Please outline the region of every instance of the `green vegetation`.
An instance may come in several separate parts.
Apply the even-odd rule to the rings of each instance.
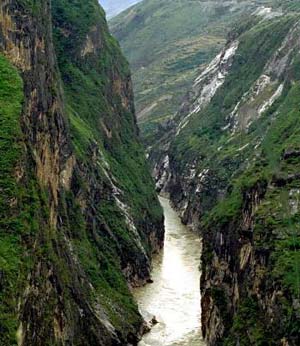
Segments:
[[[1,192],[0,199],[0,316],[1,323],[0,330],[0,346],[17,345],[16,334],[18,327],[18,307],[20,296],[23,292],[24,286],[27,279],[27,275],[33,264],[31,241],[32,237],[38,234],[40,225],[49,217],[45,201],[45,195],[36,182],[29,159],[23,167],[24,151],[24,144],[20,121],[23,104],[23,82],[18,72],[4,56],[0,54],[0,188]],[[26,174],[22,175],[22,169],[26,169]]]
[[[253,230],[254,240],[253,246],[257,252],[264,251],[271,252],[270,260],[263,279],[273,287],[278,285],[284,293],[282,299],[276,303],[281,310],[280,316],[280,329],[274,321],[274,326],[270,326],[262,316],[258,304],[249,306],[250,299],[242,297],[238,312],[234,318],[232,326],[224,345],[235,345],[238,339],[241,345],[275,345],[281,334],[296,338],[300,323],[295,316],[296,310],[291,305],[291,300],[300,298],[300,273],[300,234],[299,223],[300,219],[299,208],[299,180],[296,178],[281,186],[274,185],[268,189],[255,213]],[[273,112],[277,114],[276,119],[268,129],[262,144],[263,155],[254,162],[250,169],[239,175],[234,184],[233,192],[222,202],[217,205],[212,212],[207,214],[203,226],[208,231],[222,229],[234,230],[236,234],[229,236],[237,239],[242,236],[242,232],[239,228],[239,222],[242,218],[243,206],[243,196],[253,188],[258,189],[257,184],[264,177],[264,186],[276,179],[285,179],[299,171],[300,165],[299,159],[283,160],[282,155],[286,150],[298,149],[299,127],[299,111],[300,107],[299,98],[300,90],[298,81],[290,89],[278,108],[274,108]],[[220,309],[224,311],[224,301],[215,301]],[[208,264],[211,259],[210,254],[206,253],[204,259]],[[250,283],[246,278],[242,286],[244,290]],[[221,315],[226,316],[226,309]],[[293,205],[297,208],[293,211]]]
[[[183,168],[193,158],[198,156],[203,151],[203,158],[208,147],[210,148],[210,154],[207,158],[210,162],[212,155],[221,156],[215,161],[218,165],[220,160],[230,159],[235,151],[237,156],[236,160],[242,160],[241,154],[247,156],[244,152],[240,153],[236,150],[255,139],[256,133],[250,133],[248,139],[244,132],[237,134],[230,145],[224,145],[228,139],[227,134],[222,131],[222,127],[226,126],[227,118],[241,98],[261,74],[266,63],[273,53],[279,46],[294,20],[293,17],[264,22],[245,32],[239,39],[240,43],[235,59],[229,74],[224,84],[219,90],[210,104],[201,114],[196,114],[185,129],[176,138],[172,145],[175,155]],[[224,146],[221,151],[217,152],[220,145]],[[270,35],[271,31],[274,35]]]
[[[92,227],[81,214],[76,195],[71,193],[67,196],[66,207],[72,235],[72,242],[83,268],[95,290],[89,297],[92,304],[99,301],[110,321],[125,338],[127,332],[138,329],[141,319],[122,271],[126,262],[135,263],[135,259],[141,256],[141,250],[137,245],[136,235],[132,231],[126,221],[123,210],[118,206],[112,190],[119,189],[118,198],[123,202],[136,226],[145,249],[151,256],[151,250],[146,226],[148,222],[159,225],[162,219],[162,211],[157,199],[147,165],[145,163],[145,155],[139,140],[133,110],[132,98],[129,81],[130,75],[128,64],[122,55],[118,44],[108,31],[102,11],[97,10],[97,0],[81,1],[76,2],[76,7],[70,0],[54,0],[53,7],[54,37],[59,66],[65,92],[66,108],[70,124],[72,142],[77,158],[82,164],[89,177],[90,181],[78,174],[76,184],[83,194],[89,195],[90,183],[94,189],[101,189],[100,195],[93,203],[93,210],[96,227]],[[82,19],[82,13],[87,14]],[[88,44],[90,49],[85,50]]]
[[[104,11],[99,6],[97,0],[84,1],[78,0],[73,0],[71,5],[69,0],[62,0],[60,1],[53,1],[52,6],[52,10],[55,15],[53,20],[57,21],[56,25],[60,25],[62,31],[58,32],[54,31],[56,42],[57,40],[56,48],[58,52],[58,58],[61,64],[66,64],[70,63],[69,59],[73,59],[78,47],[82,44],[85,39],[87,34],[96,23],[105,25]]]
[[[119,261],[119,252],[120,246],[129,252],[134,253],[134,244],[130,244],[131,239],[126,231],[126,225],[124,225],[124,219],[118,210],[113,210],[111,205],[108,206],[110,214],[109,216],[102,211],[99,213],[103,219],[111,220],[109,227],[114,231],[115,238],[108,235],[108,229],[104,226],[96,233],[88,235],[85,230],[87,226],[80,212],[76,212],[76,203],[70,195],[68,201],[69,219],[73,221],[72,227],[74,248],[77,254],[82,266],[95,290],[89,293],[91,302],[100,302],[108,315],[112,324],[121,331],[125,331],[133,327],[138,328],[141,320],[137,310],[137,307],[128,289],[128,285],[122,273]],[[124,244],[124,239],[127,239],[128,247]],[[104,206],[100,206],[102,210],[107,210]],[[74,209],[74,215],[70,214]],[[72,204],[72,209],[69,208]]]
[[[1,301],[6,303],[0,305],[1,330],[0,345],[12,345],[15,338],[15,332],[17,329],[16,312],[11,308],[15,305],[16,296],[14,291],[16,281],[22,261],[21,238],[21,234],[23,230],[23,225],[17,211],[17,199],[19,195],[19,185],[16,178],[16,166],[21,157],[21,141],[20,117],[22,108],[23,94],[23,85],[22,80],[16,70],[3,55],[0,55],[0,189],[1,191],[0,200],[0,296]],[[15,204],[15,208],[10,213],[9,205]],[[5,339],[1,336],[5,334]]]
[[[15,167],[20,157],[21,146],[20,142],[21,136],[21,131],[19,123],[22,108],[23,94],[23,87],[22,80],[16,70],[11,65],[7,59],[1,55],[0,58],[0,88],[1,92],[0,96],[1,108],[0,106],[1,116],[0,120],[1,142],[0,162],[1,174],[1,208],[1,216],[2,227],[8,225],[7,220],[2,218],[5,214],[4,210],[9,200],[11,200],[16,194],[16,188]]]
[[[272,346],[277,344],[272,335],[265,329],[264,322],[264,316],[260,308],[258,303],[255,299],[251,297],[244,300],[239,306],[239,308],[234,320],[234,323],[231,332],[232,336],[228,337],[224,342],[224,346],[229,346],[236,345],[237,341],[241,346],[251,345],[262,346]]]
[[[298,0],[275,0],[275,4],[284,11],[292,11],[299,12],[300,8],[300,5]]]
[[[17,2],[25,8],[27,9],[25,10],[30,10],[34,15],[38,14],[41,8],[41,1],[39,0],[17,0]]]
[[[226,168],[219,166],[218,179],[230,179],[231,184],[227,198],[217,204],[213,210],[207,212],[203,220],[204,237],[211,240],[212,235],[221,229],[232,242],[246,235],[240,227],[245,207],[245,196],[254,191],[261,193],[262,200],[253,217],[253,245],[255,253],[271,253],[267,268],[258,269],[257,276],[263,275],[267,286],[265,290],[278,286],[283,293],[282,299],[276,302],[280,313],[276,313],[273,323],[269,323],[265,318],[261,318],[261,306],[246,293],[252,284],[249,278],[245,277],[240,289],[243,293],[231,329],[227,326],[225,345],[236,345],[237,341],[242,345],[277,345],[276,341],[285,334],[296,340],[300,321],[296,317],[296,306],[292,307],[293,299],[299,298],[300,262],[299,242],[300,238],[298,200],[299,179],[296,175],[300,167],[300,161],[298,157],[283,160],[283,153],[299,149],[299,104],[300,85],[297,73],[291,74],[293,81],[287,80],[283,94],[266,113],[252,124],[248,131],[242,131],[242,139],[237,132],[230,142],[219,130],[224,124],[222,121],[261,73],[266,61],[276,49],[295,20],[294,16],[286,16],[279,19],[258,24],[241,36],[241,42],[236,59],[227,80],[202,117],[196,116],[174,145],[176,153],[188,152],[190,158],[198,151],[209,146],[209,154],[205,158],[204,165],[208,165],[209,160],[213,157],[218,166],[227,162]],[[224,309],[224,300],[216,300],[225,322],[228,322],[226,306]],[[204,254],[203,260],[208,264],[212,258],[208,250]],[[185,138],[189,138],[189,144],[183,149],[182,145],[186,142]],[[236,166],[227,164],[231,160],[235,160]],[[247,144],[242,153],[237,150]],[[244,60],[247,64],[241,64],[240,59]],[[220,153],[215,149],[222,146]],[[261,140],[259,147],[253,148]],[[230,176],[225,170],[230,168]],[[293,63],[290,68],[295,71]],[[293,212],[293,205],[297,208]],[[217,166],[213,167],[217,172]]]
[[[153,220],[158,220],[161,216],[161,210],[158,205],[156,197],[151,181],[150,175],[144,161],[144,152],[140,145],[130,103],[131,94],[127,95],[129,104],[127,109],[123,106],[118,87],[126,88],[125,82],[129,77],[128,65],[122,56],[118,45],[102,24],[101,34],[103,38],[103,47],[101,47],[101,54],[91,54],[83,58],[79,56],[78,47],[82,47],[85,42],[81,41],[78,46],[68,47],[65,43],[61,29],[65,22],[69,22],[69,8],[74,6],[68,5],[63,1],[55,1],[53,10],[55,25],[54,29],[60,69],[64,83],[74,147],[82,160],[88,159],[86,154],[93,142],[97,142],[103,155],[103,160],[108,162],[119,187],[126,193],[126,201],[132,206],[132,210],[137,218],[141,218],[141,210],[148,211],[155,216]],[[90,27],[100,23],[96,16],[89,20]],[[87,28],[82,31],[84,38],[88,32]],[[72,57],[74,47],[78,50],[76,55]],[[89,5],[86,1],[84,7]]]
[[[160,124],[169,119],[178,111],[183,99],[196,77],[207,63],[218,53],[223,46],[229,31],[240,18],[254,11],[257,6],[270,3],[270,1],[261,1],[256,4],[250,1],[242,1],[237,4],[226,4],[222,1],[216,2],[157,0],[150,0],[141,2],[110,21],[110,27],[113,34],[117,37],[132,68],[137,114],[142,137],[146,146],[151,146],[159,134]]]

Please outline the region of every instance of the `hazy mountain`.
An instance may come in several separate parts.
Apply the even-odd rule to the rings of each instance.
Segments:
[[[142,0],[99,0],[100,3],[105,10],[107,14],[107,17],[110,18],[116,15],[125,10],[129,7],[141,1]]]

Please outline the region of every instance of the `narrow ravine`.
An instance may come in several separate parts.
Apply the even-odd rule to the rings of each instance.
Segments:
[[[154,315],[159,323],[152,328],[151,332],[145,335],[138,346],[201,346],[205,345],[201,337],[200,279],[200,269],[199,269],[201,249],[201,243],[198,235],[194,233],[181,223],[177,214],[171,207],[168,200],[164,198],[159,198],[164,210],[166,234],[165,245],[164,251],[154,258],[152,275],[153,283],[135,290],[134,294],[139,306],[140,310],[146,321],[150,320]]]

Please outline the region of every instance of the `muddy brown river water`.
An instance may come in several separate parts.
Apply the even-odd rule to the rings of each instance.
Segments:
[[[139,305],[140,310],[146,321],[150,321],[153,316],[160,322],[152,328],[151,332],[145,335],[138,346],[205,346],[201,333],[200,283],[200,269],[199,269],[201,250],[201,242],[199,236],[182,224],[176,213],[171,207],[168,200],[164,198],[159,198],[164,210],[166,234],[165,245],[163,252],[154,258],[152,277],[154,283],[137,289],[133,292]]]

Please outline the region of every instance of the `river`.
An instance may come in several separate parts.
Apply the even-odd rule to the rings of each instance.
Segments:
[[[199,237],[180,222],[178,215],[171,207],[168,200],[164,198],[159,199],[164,210],[166,235],[164,251],[154,257],[153,264],[152,278],[154,282],[143,287],[135,289],[134,294],[139,305],[140,311],[146,321],[151,320],[154,315],[159,323],[152,328],[151,332],[145,335],[138,346],[205,346],[201,336],[200,280],[200,272],[199,268],[201,251],[201,242]]]

